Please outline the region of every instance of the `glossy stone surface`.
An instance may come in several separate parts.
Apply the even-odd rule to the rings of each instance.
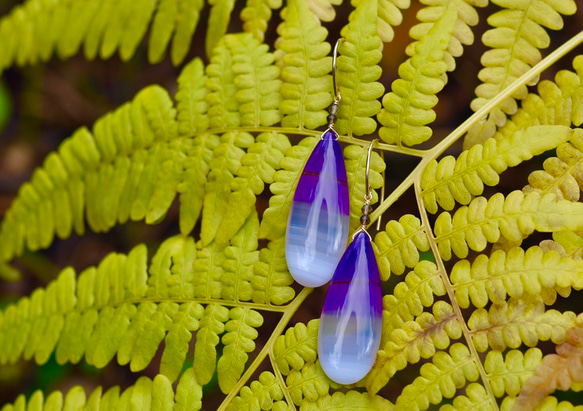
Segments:
[[[382,327],[382,292],[378,267],[369,236],[364,232],[359,232],[345,252],[335,272],[328,290],[321,315],[318,339],[318,352],[322,367],[329,378],[341,384],[350,384],[358,382],[369,372],[375,361],[379,347]]]
[[[349,227],[349,202],[346,170],[340,145],[332,131],[327,131],[314,149],[307,162],[297,185],[289,216],[286,235],[286,257],[289,270],[296,281],[305,287],[317,287],[329,282],[346,246]]]

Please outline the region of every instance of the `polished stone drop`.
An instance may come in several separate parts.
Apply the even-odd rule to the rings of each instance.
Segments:
[[[294,196],[289,216],[286,234],[286,257],[289,270],[295,280],[302,285],[308,287],[318,287],[329,281],[346,245],[349,227],[349,202],[346,170],[341,148],[334,133],[328,130],[317,144],[307,162],[299,180]]]
[[[378,267],[369,236],[366,232],[359,232],[342,257],[334,274],[326,296],[320,321],[318,340],[318,352],[322,368],[329,378],[340,384],[350,384],[358,382],[369,372],[375,361],[380,342],[382,326],[382,292]]]

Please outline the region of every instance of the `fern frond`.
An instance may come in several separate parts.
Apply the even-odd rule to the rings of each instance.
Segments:
[[[254,38],[261,42],[263,42],[268,23],[272,14],[272,9],[279,9],[282,5],[281,0],[247,0],[246,6],[241,13],[241,19],[243,22],[243,30],[252,34]]]
[[[182,136],[190,136],[207,129],[209,125],[208,118],[206,114],[208,109],[206,98],[208,91],[206,87],[207,77],[204,72],[204,65],[201,59],[195,58],[182,70],[177,80],[178,84],[178,89],[175,96],[177,113],[178,133]]]
[[[208,19],[208,29],[205,41],[205,48],[207,56],[211,56],[215,52],[215,48],[220,42],[227,31],[230,18],[236,0],[209,0],[208,2],[211,7],[210,13]]]
[[[273,194],[269,201],[269,206],[265,211],[262,218],[259,234],[260,238],[264,238],[273,241],[283,237],[285,233],[288,216],[295,189],[305,163],[310,153],[317,142],[317,138],[309,137],[300,141],[300,143],[291,147],[286,151],[285,156],[280,162],[280,169],[273,175],[274,181],[270,186],[270,190]]]
[[[385,227],[385,231],[380,232],[375,236],[374,243],[376,247],[375,253],[378,262],[382,281],[386,281],[392,272],[398,275],[404,273],[406,267],[413,268],[419,262],[420,256],[419,251],[427,251],[431,248],[426,234],[421,226],[421,221],[414,215],[406,214],[399,219],[399,221],[393,220],[389,221]]]
[[[5,404],[1,411],[31,410],[40,411],[51,411],[56,410],[129,409],[151,410],[171,409],[183,411],[190,410],[201,410],[202,389],[193,378],[192,368],[189,368],[184,374],[177,386],[175,394],[170,381],[162,375],[157,375],[153,380],[143,376],[138,379],[134,385],[127,388],[121,393],[119,386],[112,387],[104,393],[102,387],[97,387],[88,396],[81,386],[73,386],[65,396],[59,391],[55,391],[45,398],[41,390],[35,391],[27,401],[24,395],[20,395],[13,404]]]
[[[567,70],[561,70],[555,76],[555,81],[543,80],[537,84],[537,93],[529,93],[521,103],[521,107],[517,111],[499,131],[505,135],[513,132],[517,129],[522,129],[533,125],[550,124],[570,126],[572,124],[578,127],[583,123],[583,107],[578,103],[583,96],[583,56],[576,56],[573,61],[574,72]]]
[[[349,411],[371,411],[384,410],[391,411],[394,409],[394,405],[389,401],[379,396],[372,396],[367,393],[362,393],[355,391],[348,391],[347,393],[337,392],[331,395],[321,398],[316,402],[303,401],[302,410],[309,411],[325,411],[340,410],[338,409]]]
[[[542,361],[542,352],[537,348],[530,348],[524,353],[518,350],[510,350],[505,355],[496,351],[492,351],[487,354],[484,364],[484,368],[487,373],[492,390],[497,397],[503,397],[505,393],[511,396],[517,396],[525,382],[534,374],[535,369]]]
[[[225,35],[224,41],[231,51],[233,62],[231,69],[234,75],[234,84],[237,90],[235,96],[239,104],[242,126],[257,127],[261,125],[270,126],[280,121],[279,106],[280,96],[279,91],[281,83],[279,79],[279,68],[273,64],[274,60],[273,54],[268,52],[268,46],[259,42],[249,34]]]
[[[458,258],[464,258],[468,255],[469,249],[482,252],[488,243],[495,243],[502,237],[512,241],[521,241],[523,236],[527,236],[535,231],[544,232],[551,232],[565,230],[580,230],[583,225],[583,209],[579,203],[575,203],[565,200],[558,200],[555,195],[549,193],[543,196],[535,192],[524,194],[519,191],[513,191],[505,198],[501,193],[497,193],[487,200],[483,197],[478,197],[471,201],[469,205],[462,207],[452,216],[446,212],[439,215],[435,224],[435,234],[441,256],[446,260],[452,259],[452,250]]]
[[[276,44],[277,48],[276,57],[281,70],[281,100],[279,109],[283,117],[280,124],[285,127],[305,127],[309,129],[314,129],[325,124],[327,115],[326,108],[332,103],[332,96],[330,92],[332,88],[330,73],[332,64],[329,55],[330,45],[325,41],[328,33],[310,11],[306,0],[289,0],[287,6],[284,21],[278,28],[280,36]]]
[[[285,254],[285,240],[283,237],[278,240],[269,242],[266,248],[262,248],[259,252],[259,261],[256,262],[253,268],[253,277],[251,281],[251,285],[253,289],[252,296],[252,300],[257,303],[281,305],[293,299],[295,292],[291,286],[294,281],[287,268],[287,264]]]
[[[482,38],[484,44],[491,48],[482,55],[481,62],[484,67],[478,75],[482,83],[475,89],[476,97],[471,104],[472,109],[476,111],[541,60],[540,49],[547,48],[550,44],[550,38],[545,29],[560,30],[563,26],[563,20],[560,14],[567,15],[574,14],[576,10],[576,3],[572,0],[566,0],[551,2],[540,0],[519,3],[507,0],[492,0],[504,9],[488,17],[488,23],[494,28],[485,32]],[[484,124],[479,124],[471,129],[465,143],[466,147],[482,142],[494,134],[496,127],[502,127],[506,122],[506,116],[514,114],[517,109],[516,99],[524,99],[527,94],[526,84],[512,96],[492,111]]]
[[[233,399],[227,410],[238,411],[278,410],[280,409],[284,410],[287,409],[287,404],[281,400],[283,399],[283,392],[278,380],[271,372],[262,372],[257,381],[253,381],[250,385],[242,388],[239,395]]]
[[[167,92],[155,86],[142,90],[133,101],[99,120],[95,126],[93,135],[83,128],[62,143],[57,153],[48,156],[43,166],[35,171],[30,182],[24,184],[3,220],[0,232],[1,260],[7,261],[22,253],[24,246],[32,250],[48,247],[52,243],[55,233],[62,238],[68,237],[73,229],[80,235],[84,232],[83,214],[86,206],[87,223],[95,231],[106,231],[116,223],[146,218],[149,222],[157,221],[164,215],[174,199],[183,170],[180,165],[188,144],[176,140],[177,134],[174,109]]]
[[[377,355],[377,359],[367,377],[367,386],[370,392],[377,392],[399,371],[405,368],[408,363],[415,364],[422,358],[427,359],[436,356],[436,349],[446,349],[450,344],[450,338],[455,340],[461,337],[462,333],[458,319],[451,305],[443,301],[438,301],[432,306],[433,314],[425,311],[413,321],[405,321],[401,327],[388,331],[388,339]]]
[[[195,371],[198,381],[202,384],[207,384],[215,373],[217,361],[217,347],[220,341],[219,335],[223,333],[225,329],[225,324],[229,318],[229,310],[224,306],[217,304],[212,304],[206,306],[204,314],[198,323],[200,329],[197,333],[194,354],[193,368]]]
[[[543,164],[544,170],[537,170],[531,173],[528,179],[529,185],[522,189],[526,192],[534,190],[543,194],[549,192],[554,194],[559,198],[577,202],[580,197],[580,192],[583,187],[583,130],[579,129],[575,129],[570,141],[559,145],[556,149],[556,157],[551,157],[545,160]]]
[[[76,54],[83,44],[85,57],[92,60],[98,55],[102,58],[110,58],[117,50],[122,60],[129,60],[134,54],[138,46],[145,36],[151,22],[152,27],[149,39],[148,52],[150,63],[156,63],[162,59],[172,38],[171,55],[172,62],[177,65],[181,63],[188,52],[204,1],[200,0],[149,0],[140,2],[124,1],[80,2],[58,1],[35,1],[31,0],[13,8],[10,14],[0,19],[0,31],[7,47],[0,51],[0,72],[13,64],[24,65],[49,60],[55,51],[60,58],[64,59]]]
[[[405,322],[414,320],[415,316],[419,316],[424,312],[424,307],[431,307],[435,302],[434,296],[442,296],[446,294],[446,290],[437,267],[433,262],[427,261],[422,261],[415,266],[414,270],[408,273],[405,277],[404,281],[399,282],[395,287],[392,294],[388,294],[383,297],[383,336],[381,339],[381,346],[388,340],[388,335],[395,329],[402,327]]]
[[[284,375],[289,375],[292,370],[301,371],[306,364],[311,364],[315,363],[317,356],[317,338],[319,326],[319,320],[312,320],[306,325],[302,323],[298,323],[293,327],[286,330],[285,334],[278,337],[273,346],[273,361],[279,370]]]
[[[377,125],[375,120],[371,117],[379,113],[381,104],[377,99],[384,93],[384,86],[377,81],[381,75],[382,71],[378,64],[382,57],[382,40],[378,36],[376,26],[369,22],[377,20],[378,9],[376,0],[362,0],[351,15],[351,22],[341,30],[341,34],[344,39],[339,46],[339,53],[337,75],[338,86],[342,101],[339,106],[335,127],[339,134],[356,135],[372,134],[376,129]]]
[[[249,147],[254,141],[253,135],[243,132],[230,132],[221,136],[221,142],[213,149],[213,157],[209,164],[209,169],[203,205],[201,232],[201,240],[204,245],[210,244],[217,234],[220,224],[227,212],[226,208],[231,194],[231,185],[235,178],[234,176],[241,166],[241,159],[245,153],[243,149]]]
[[[485,307],[490,301],[497,305],[505,301],[507,295],[515,299],[542,296],[542,288],[566,287],[578,290],[583,288],[583,280],[579,277],[583,269],[583,261],[567,257],[563,258],[556,252],[552,251],[545,252],[539,247],[532,247],[525,251],[518,246],[506,252],[497,249],[489,257],[482,254],[477,256],[471,264],[466,260],[458,261],[451,271],[451,279],[458,304],[463,308],[469,308],[471,299],[471,305],[480,308]],[[555,301],[546,301],[551,304]]]
[[[284,154],[291,145],[288,138],[282,134],[272,132],[259,134],[252,145],[248,147],[247,151],[241,158],[241,167],[236,171],[237,176],[232,180],[231,187],[232,191],[228,199],[226,209],[217,231],[216,241],[222,244],[226,243],[239,229],[254,209],[257,195],[263,192],[265,183],[271,184],[274,180],[274,175]]]
[[[557,344],[565,341],[567,330],[575,325],[575,313],[568,311],[562,313],[555,310],[546,311],[542,302],[534,300],[529,301],[509,299],[506,303],[494,304],[488,310],[481,308],[474,311],[468,321],[468,325],[472,333],[474,345],[478,351],[483,352],[490,348],[497,351],[503,351],[507,348],[517,348],[524,344],[530,347],[536,346],[539,341],[550,340]]]
[[[263,318],[259,312],[246,308],[237,307],[230,310],[229,315],[230,320],[225,325],[225,333],[221,340],[224,346],[223,353],[217,364],[218,380],[220,388],[224,393],[228,393],[235,385],[243,373],[248,357],[248,353],[252,352],[255,348],[254,340],[259,336],[256,328],[260,327],[263,323]]]
[[[330,386],[328,378],[321,368],[320,364],[318,362],[307,364],[299,370],[292,369],[286,379],[287,389],[294,403],[299,406],[305,401],[314,402],[328,394]]]
[[[428,5],[417,12],[417,19],[421,22],[412,27],[409,34],[415,41],[408,45],[406,52],[409,56],[414,56],[416,46],[430,31],[446,11],[450,4],[457,10],[457,19],[455,29],[444,53],[444,61],[447,67],[447,71],[453,71],[455,68],[455,58],[460,57],[463,53],[463,46],[473,44],[474,40],[474,36],[471,26],[477,25],[479,20],[479,16],[475,7],[484,7],[488,4],[487,0],[456,0],[452,2],[448,1],[430,1],[424,0],[420,2]]]
[[[379,134],[380,138],[387,143],[412,146],[423,143],[431,137],[432,131],[426,125],[434,121],[436,115],[432,108],[438,103],[437,93],[445,86],[444,77],[447,67],[444,61],[444,52],[450,41],[456,20],[456,10],[451,6],[443,15],[423,39],[416,45],[414,56],[401,64],[399,68],[399,78],[392,83],[390,92],[383,97],[383,109],[377,118],[382,125]]]
[[[523,131],[519,130],[506,138],[491,138],[485,141],[483,145],[477,144],[464,151],[456,158],[448,156],[438,161],[431,161],[424,170],[421,180],[422,196],[426,209],[431,213],[437,213],[438,205],[447,210],[452,210],[457,202],[464,205],[469,204],[473,197],[483,194],[484,184],[495,187],[499,182],[499,175],[509,167],[513,167],[535,156],[554,148],[568,140],[574,133],[569,127],[561,126],[532,126]]]
[[[378,18],[376,23],[379,37],[381,38],[383,42],[391,42],[394,37],[394,32],[393,27],[401,24],[403,20],[403,16],[401,10],[408,9],[411,4],[410,0],[380,0],[377,5],[378,9]],[[352,0],[351,3],[356,8],[361,1],[361,0]]]
[[[342,0],[308,0],[308,4],[311,11],[317,19],[322,21],[329,22],[333,21],[336,17],[336,13],[334,7],[342,4]]]
[[[193,229],[200,216],[204,200],[207,177],[209,170],[209,164],[212,158],[214,150],[220,142],[219,136],[210,134],[201,134],[194,139],[187,152],[187,155],[183,162],[184,172],[183,177],[177,188],[180,195],[180,219],[179,217],[180,230],[183,235],[189,234]]]
[[[355,231],[360,225],[359,219],[362,214],[361,209],[367,190],[365,186],[365,173],[361,172],[366,168],[368,149],[358,145],[349,145],[344,149],[344,154],[349,191],[350,207],[350,232]],[[373,197],[371,201],[372,204],[378,202],[378,195],[375,190],[381,188],[383,184],[383,178],[382,174],[385,169],[385,163],[379,153],[373,152],[370,159],[369,178],[369,186],[373,188]]]
[[[557,389],[568,391],[573,383],[583,383],[583,329],[576,327],[567,330],[567,340],[556,348],[557,354],[550,354],[545,356],[541,364],[536,368],[534,376],[526,381],[514,405],[516,409],[520,408],[525,409],[529,408],[533,409],[537,407],[546,397]]]
[[[447,404],[440,407],[440,411],[469,410],[477,409],[482,410],[487,410],[492,409],[492,404],[491,399],[483,386],[477,383],[470,383],[465,389],[466,395],[456,395],[451,404]]]
[[[253,211],[239,231],[232,239],[231,245],[224,250],[225,259],[223,263],[223,273],[220,278],[222,284],[221,291],[221,298],[230,301],[247,301],[251,300],[252,294],[252,287],[251,283],[253,274],[253,266],[258,260],[258,229],[259,223],[257,213],[254,208]]]
[[[401,394],[397,399],[395,405],[399,409],[427,409],[430,404],[439,404],[443,398],[452,398],[455,394],[457,389],[462,388],[466,383],[466,381],[476,381],[479,376],[477,367],[467,347],[459,343],[451,345],[449,353],[441,351],[436,353],[433,357],[431,362],[423,365],[420,371],[420,376],[416,378],[413,382],[404,388]]]

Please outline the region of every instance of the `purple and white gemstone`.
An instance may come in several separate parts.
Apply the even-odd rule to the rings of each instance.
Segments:
[[[289,216],[286,234],[286,257],[289,270],[296,281],[305,287],[318,287],[330,281],[347,242],[349,226],[349,202],[346,170],[341,148],[333,131],[328,130],[324,134],[309,158],[300,177],[293,200]]]
[[[318,352],[321,365],[327,376],[334,381],[341,384],[350,384],[358,382],[369,372],[375,362],[380,343],[382,327],[382,292],[379,271],[369,235],[362,230],[355,237],[342,257],[334,274],[326,296],[320,321],[318,340]]]

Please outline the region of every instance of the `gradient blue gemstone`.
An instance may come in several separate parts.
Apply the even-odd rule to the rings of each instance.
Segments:
[[[314,149],[308,160],[300,177],[292,203],[286,233],[286,257],[289,270],[295,280],[302,285],[308,287],[318,287],[330,281],[347,242],[349,227],[349,202],[346,170],[341,148],[334,133],[329,130],[323,136]]]
[[[378,267],[369,236],[364,232],[359,232],[342,257],[334,274],[326,296],[320,321],[318,340],[318,352],[322,368],[329,378],[340,384],[354,384],[365,377],[374,364],[379,347],[382,328],[382,291]]]

